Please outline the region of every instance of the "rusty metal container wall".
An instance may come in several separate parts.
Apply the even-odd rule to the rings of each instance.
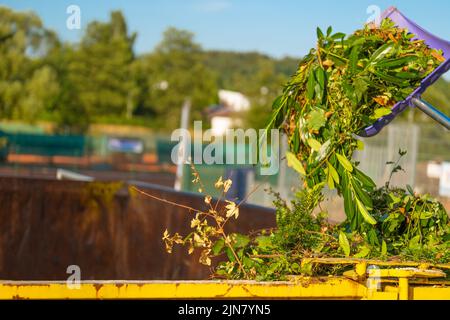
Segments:
[[[165,252],[161,237],[166,228],[173,232],[188,233],[191,215],[184,209],[150,199],[138,194],[130,193],[126,184],[114,183],[107,184],[20,178],[0,178],[0,279],[17,280],[65,280],[70,275],[66,273],[68,265],[78,265],[81,269],[81,280],[102,280],[111,279],[134,280],[188,280],[207,279],[210,274],[209,268],[199,265],[197,255],[188,255],[185,248],[174,248],[174,252],[170,255]],[[275,226],[275,216],[273,210],[244,204],[238,222],[231,222],[228,232],[245,232]],[[159,197],[196,208],[204,207],[203,196],[186,193],[177,193],[170,189],[157,186],[147,185],[144,190]]]

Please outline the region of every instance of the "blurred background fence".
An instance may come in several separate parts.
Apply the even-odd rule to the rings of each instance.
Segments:
[[[101,180],[136,180],[158,184],[170,187],[174,185],[176,168],[171,159],[171,153],[177,142],[171,142],[168,135],[142,130],[116,130],[112,132],[103,129],[88,135],[69,136],[45,134],[44,132],[20,129],[20,133],[16,132],[16,127],[3,124],[0,140],[2,162],[0,166],[0,175],[5,176],[30,176],[55,178],[58,169],[66,169]],[[354,159],[360,162],[360,168],[368,173],[380,187],[389,179],[393,165],[387,162],[396,162],[399,158],[398,150],[406,150],[407,154],[398,163],[404,170],[393,175],[391,185],[402,187],[409,185],[421,193],[428,193],[441,198],[449,211],[450,200],[443,190],[441,181],[446,172],[438,171],[443,163],[450,162],[450,142],[445,131],[439,127],[424,124],[420,126],[403,122],[398,122],[388,127],[375,137],[364,139],[365,149],[357,152]],[[279,173],[273,176],[261,176],[259,166],[247,165],[196,165],[206,189],[202,191],[218,197],[213,186],[218,177],[231,178],[234,182],[233,187],[229,194],[231,198],[243,199],[252,204],[271,206],[273,197],[267,190],[272,189],[288,199],[293,197],[295,190],[301,185],[298,174],[288,167],[282,158]],[[192,183],[192,174],[190,166],[185,167],[182,185],[183,191],[198,192],[198,186]],[[328,193],[335,218],[342,217],[342,207],[332,191]],[[234,154],[245,154],[249,160],[249,146],[236,144]],[[281,156],[285,155],[286,145],[282,144]]]

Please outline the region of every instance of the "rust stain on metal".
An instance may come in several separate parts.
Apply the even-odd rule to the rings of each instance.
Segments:
[[[229,285],[228,288],[225,293],[220,295],[216,295],[216,297],[220,298],[221,297],[226,297],[228,294],[233,288],[233,286]]]
[[[243,285],[242,289],[249,294],[250,297],[258,297],[258,296],[252,293],[249,289],[244,286]]]
[[[97,297],[98,295],[99,290],[103,287],[103,284],[99,283],[93,283],[93,285],[97,293]]]

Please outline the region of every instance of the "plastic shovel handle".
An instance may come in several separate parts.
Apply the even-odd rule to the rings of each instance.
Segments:
[[[450,130],[450,118],[446,115],[437,109],[429,103],[421,99],[417,98],[413,98],[411,101],[414,106],[418,108],[423,112],[433,119],[437,122],[444,126],[447,130]]]

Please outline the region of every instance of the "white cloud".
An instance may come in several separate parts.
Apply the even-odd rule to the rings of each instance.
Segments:
[[[195,6],[198,11],[209,13],[213,13],[225,11],[231,7],[231,2],[226,0],[203,0],[199,2]]]

